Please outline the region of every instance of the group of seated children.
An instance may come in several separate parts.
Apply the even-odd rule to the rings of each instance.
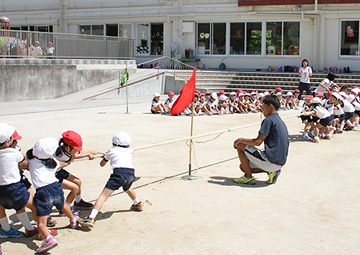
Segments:
[[[0,223],[1,227],[0,238],[8,238],[25,236],[30,237],[36,234],[43,240],[41,246],[37,248],[36,253],[43,253],[53,248],[58,244],[54,236],[58,234],[56,230],[49,230],[48,227],[55,226],[56,222],[49,216],[52,212],[53,205],[60,211],[60,216],[64,215],[70,219],[70,228],[78,228],[80,223],[83,226],[94,227],[95,218],[104,203],[114,191],[122,187],[134,202],[130,210],[142,211],[143,204],[137,198],[131,186],[135,178],[132,160],[131,138],[126,132],[120,132],[114,135],[112,142],[113,147],[105,154],[97,151],[82,151],[82,139],[79,134],[71,130],[63,133],[60,141],[51,137],[43,138],[37,141],[33,147],[24,154],[17,143],[22,137],[16,132],[15,128],[5,123],[0,123]],[[73,159],[85,157],[91,159],[95,158],[94,154],[99,154],[103,156],[100,166],[104,166],[108,160],[113,168],[113,173],[100,196],[94,205],[81,199],[80,190],[81,181],[63,168],[69,165]],[[25,233],[10,226],[8,220],[5,209],[15,209],[17,217],[25,228]],[[80,215],[69,208],[74,200],[74,208],[92,209],[90,216],[82,220],[76,216]],[[32,225],[25,210],[27,206],[32,212],[33,220],[37,223],[37,227]],[[23,173],[25,169],[30,171],[31,183]],[[67,189],[71,191],[65,199],[63,189]],[[31,188],[32,184],[36,191],[35,195]]]
[[[301,114],[301,118],[304,125],[303,139],[316,143],[320,142],[320,138],[327,139],[331,139],[332,136],[337,133],[341,133],[345,130],[348,131],[359,125],[360,107],[360,99],[359,97],[360,89],[356,86],[350,89],[346,84],[340,88],[336,84],[329,89],[331,90],[324,94],[320,91],[315,92],[315,96],[309,95],[305,96],[303,108]]]
[[[275,91],[271,92],[267,91],[260,93],[255,90],[250,93],[240,89],[237,92],[233,91],[227,96],[225,92],[222,90],[217,93],[211,92],[202,93],[198,90],[195,91],[194,98],[194,102],[184,109],[183,113],[187,115],[191,115],[192,104],[194,104],[194,115],[218,115],[240,113],[256,113],[261,111],[261,107],[262,101],[267,95],[272,94],[277,95],[281,104],[281,110],[297,109],[299,105],[299,99],[298,99],[300,92],[297,88],[294,93],[290,92],[287,92],[286,97],[283,97],[282,90],[279,86]],[[166,100],[165,103],[160,102],[160,93],[155,93],[152,101],[151,110],[152,113],[170,114],[171,108],[174,102],[174,92],[170,91]]]

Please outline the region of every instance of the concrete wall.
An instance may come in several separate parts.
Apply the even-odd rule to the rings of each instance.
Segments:
[[[4,66],[0,66],[0,101],[15,101],[32,100],[56,98],[88,88],[119,78],[119,72],[122,73],[125,68],[124,66],[111,66],[110,68],[104,69],[100,67],[91,66],[63,65],[8,65]]]

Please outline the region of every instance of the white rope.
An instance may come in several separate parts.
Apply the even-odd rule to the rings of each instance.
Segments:
[[[218,134],[215,138],[207,140],[208,141],[198,142],[195,143],[204,143],[215,140],[219,137],[224,133],[233,131],[261,124],[261,120],[260,122],[253,123],[245,125],[232,128],[229,128],[217,131],[207,133],[194,136],[190,136],[188,137],[171,140],[165,142],[148,145],[136,148],[133,150],[136,151],[143,150],[161,146],[179,142],[186,141],[186,142],[192,139],[196,139],[202,137]],[[74,159],[73,163],[74,162],[82,161],[85,160],[89,160],[87,159],[89,158],[85,157],[84,158]],[[291,118],[297,116],[299,116],[299,114],[296,114],[281,118],[286,119]],[[96,157],[94,158],[102,158],[104,154],[98,154],[94,156]]]

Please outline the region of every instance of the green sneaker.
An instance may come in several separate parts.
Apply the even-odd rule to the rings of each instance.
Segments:
[[[243,184],[254,185],[256,182],[254,177],[248,178],[244,175],[245,176],[241,176],[243,177],[233,179],[234,181],[234,182]]]
[[[277,179],[281,172],[281,170],[277,170],[279,171],[275,171],[268,174],[269,179],[265,182],[268,184],[272,184],[276,183]]]
[[[78,222],[83,226],[90,227],[90,228],[94,228],[95,226],[96,219],[94,218],[87,217],[84,219],[78,218]]]

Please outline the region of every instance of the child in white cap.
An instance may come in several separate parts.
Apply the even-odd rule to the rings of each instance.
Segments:
[[[138,199],[135,192],[131,187],[135,179],[134,168],[132,161],[132,157],[133,151],[130,147],[132,140],[129,134],[125,132],[118,132],[113,136],[112,141],[113,146],[108,150],[100,164],[101,168],[106,165],[109,160],[110,164],[113,169],[113,174],[111,174],[109,179],[102,192],[98,198],[89,216],[84,219],[79,219],[80,223],[85,226],[91,227],[95,227],[96,217],[106,200],[110,197],[113,192],[121,187],[123,187],[124,192],[128,194],[131,199],[133,200],[133,204],[130,209],[137,211],[142,211],[144,206],[142,202]]]
[[[162,113],[163,115],[167,111],[164,105],[160,100],[160,94],[158,93],[154,93],[153,95],[153,99],[151,105],[151,113],[156,114]]]
[[[288,110],[293,109],[295,106],[295,102],[293,97],[293,93],[289,91],[290,92],[287,92],[286,96],[286,100],[285,105]]]
[[[58,141],[54,138],[48,137],[38,140],[35,144],[26,154],[32,181],[36,191],[34,199],[37,209],[38,223],[38,228],[40,233],[45,239],[40,247],[35,251],[38,253],[43,253],[57,246],[57,242],[47,227],[47,219],[50,213],[52,213],[52,207],[55,206],[58,210],[62,210],[69,219],[71,228],[78,228],[78,220],[73,215],[71,210],[64,202],[64,193],[61,185],[55,175],[57,169],[60,168],[60,162],[55,159],[54,155],[58,147]]]
[[[211,96],[209,101],[207,105],[206,106],[208,111],[212,114],[218,114],[220,112],[218,108],[218,102],[217,98],[218,100],[217,94],[213,92],[212,94],[211,92]]]
[[[33,225],[32,227],[24,207],[27,207],[31,209],[33,214],[33,218],[36,222],[37,218],[36,208],[33,202],[33,196],[28,192],[25,184],[21,180],[20,169],[25,169],[29,167],[22,153],[18,150],[11,147],[13,140],[13,135],[15,131],[15,128],[5,123],[0,123],[0,223],[2,228],[0,232],[0,238],[16,237],[20,237],[24,235],[24,233],[10,226],[4,209],[16,209],[16,216],[26,229],[25,236],[31,236],[39,232]]]
[[[229,108],[228,97],[224,94],[223,94],[219,96],[219,104],[220,114],[229,114],[230,112]]]

